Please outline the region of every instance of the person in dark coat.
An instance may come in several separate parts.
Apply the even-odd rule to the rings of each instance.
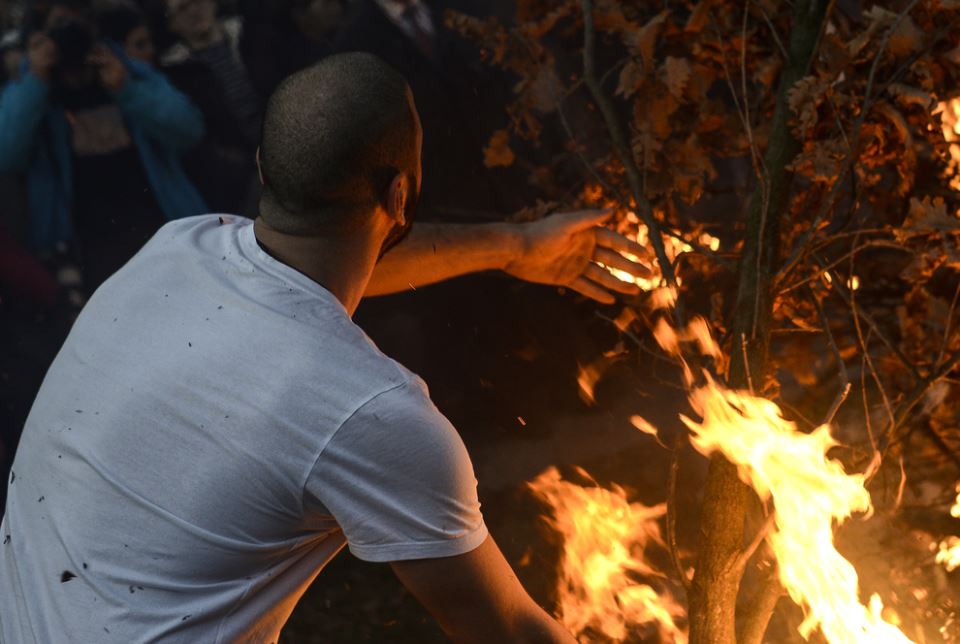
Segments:
[[[344,0],[241,0],[240,11],[243,18],[243,28],[240,34],[239,50],[254,86],[261,96],[270,96],[282,79],[313,64],[332,53],[333,40],[344,11]]]
[[[78,243],[86,287],[91,291],[125,262],[167,220],[201,214],[208,208],[180,165],[179,155],[202,139],[204,129],[202,115],[187,97],[170,85],[162,75],[139,61],[129,59],[117,43],[101,41],[89,10],[84,2],[62,0],[52,3],[48,11],[35,13],[27,24],[27,54],[20,77],[8,83],[0,97],[0,172],[26,172],[29,210],[29,242],[36,252],[49,255],[61,244]]]
[[[425,219],[496,220],[521,208],[531,201],[506,173],[494,171],[483,166],[483,148],[493,131],[503,125],[505,104],[508,94],[504,77],[496,70],[482,67],[477,46],[444,26],[444,14],[449,9],[482,15],[490,13],[486,3],[473,3],[462,0],[427,2],[423,0],[358,0],[350,5],[334,41],[336,52],[363,51],[375,54],[400,71],[409,82],[425,128],[423,159],[425,183],[421,206]]]

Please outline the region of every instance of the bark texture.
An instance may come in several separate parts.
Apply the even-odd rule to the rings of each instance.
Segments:
[[[780,222],[787,209],[791,175],[786,168],[800,148],[788,126],[787,92],[808,70],[816,48],[827,7],[827,0],[796,0],[788,52],[789,56],[781,75],[775,112],[764,160],[765,173],[752,196],[747,216],[744,247],[739,270],[739,286],[733,320],[729,385],[735,388],[762,387],[766,365],[772,304],[771,281],[778,267]],[[715,455],[710,462],[701,512],[699,549],[690,598],[690,644],[734,644],[736,640],[736,605],[742,572],[736,564],[743,547],[748,488],[739,480],[735,467],[721,455]]]

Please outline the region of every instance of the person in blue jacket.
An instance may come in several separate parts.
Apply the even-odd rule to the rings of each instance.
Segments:
[[[202,115],[189,99],[171,86],[161,74],[142,63],[128,59],[117,44],[99,40],[87,3],[71,0],[57,0],[30,16],[26,29],[27,55],[19,78],[11,81],[0,96],[0,172],[25,172],[30,213],[29,242],[42,257],[65,245],[76,249],[87,289],[92,290],[125,262],[166,221],[207,212],[203,199],[184,173],[178,155],[197,143],[205,133]]]

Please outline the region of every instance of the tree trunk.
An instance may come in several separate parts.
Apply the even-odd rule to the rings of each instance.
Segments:
[[[760,181],[752,197],[747,217],[737,299],[733,319],[729,386],[735,388],[762,387],[766,364],[772,308],[771,280],[777,269],[780,222],[787,208],[791,175],[786,168],[798,152],[800,146],[789,131],[787,92],[808,70],[816,48],[827,5],[827,0],[796,0],[787,61],[781,75],[776,106],[765,156],[766,177]],[[738,478],[735,467],[720,454],[711,457],[701,510],[699,551],[690,596],[690,644],[734,644],[736,640],[735,622],[737,597],[742,573],[735,564],[742,552],[748,489]]]

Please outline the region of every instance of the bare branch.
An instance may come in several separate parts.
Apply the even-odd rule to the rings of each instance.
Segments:
[[[754,387],[750,370],[750,363],[748,359],[747,344],[745,334],[740,334],[740,345],[744,362],[745,374],[748,386],[748,390],[750,391],[751,395],[755,395]]]
[[[851,387],[845,362],[831,330],[829,321],[824,311],[821,303],[814,292],[810,288],[810,294],[816,307],[819,319],[822,326],[832,352],[836,361],[841,383],[841,389],[837,396],[829,408],[823,424],[830,424],[840,407],[846,399],[849,393]]]
[[[851,171],[859,156],[861,136],[864,123],[879,93],[873,95],[873,89],[877,69],[891,37],[896,31],[905,17],[915,8],[920,0],[912,0],[897,17],[885,34],[872,63],[868,77],[863,103],[853,129],[850,154],[846,158],[826,198],[821,202],[821,206],[810,227],[803,233],[785,262],[775,277],[776,282],[781,281],[797,264],[803,258],[806,245],[829,213],[838,194],[847,172]]]
[[[947,319],[945,325],[944,336],[942,340],[940,349],[936,360],[934,364],[936,366],[940,364],[942,360],[948,345],[952,328],[953,318],[954,314],[960,294],[960,282],[958,282],[949,310]]]
[[[855,322],[858,317],[864,321],[883,343],[900,361],[907,370],[913,375],[916,380],[923,380],[916,367],[890,339],[883,333],[874,319],[866,311],[857,308],[849,293],[838,276],[830,271],[825,271],[831,275],[833,291],[837,293],[854,312]],[[822,271],[825,264],[821,258],[814,256]]]
[[[884,248],[904,252],[911,252],[901,245],[889,240],[874,240],[863,244],[855,246],[852,250],[838,258],[826,264],[822,267],[824,271],[818,271],[814,275],[802,279],[789,285],[783,287],[779,290],[779,294],[782,295],[796,289],[806,285],[820,278],[823,272],[831,270],[843,262],[848,260],[864,250],[874,248]],[[829,244],[827,242],[819,246],[822,247]]]
[[[676,286],[676,279],[663,243],[661,227],[654,217],[652,209],[643,192],[641,173],[636,163],[619,119],[610,98],[605,94],[596,76],[595,67],[595,36],[592,0],[582,0],[582,5],[584,24],[584,48],[583,53],[584,79],[603,117],[616,152],[624,167],[635,203],[637,212],[649,229],[649,236],[666,282],[672,286]]]
[[[745,568],[751,558],[772,530],[775,524],[776,511],[772,511],[767,516],[764,522],[756,534],[751,542],[741,553],[734,565],[738,568],[741,573]]]
[[[780,599],[785,593],[778,576],[776,563],[771,563],[771,568],[768,572],[766,578],[758,590],[747,604],[750,608],[749,613],[743,618],[743,626],[738,640],[738,644],[761,644],[771,617]]]
[[[894,432],[905,424],[913,409],[923,398],[932,386],[960,364],[960,350],[945,360],[930,374],[926,378],[918,379],[915,386],[898,406],[893,415],[893,420],[885,433],[889,437],[890,441],[884,449],[884,455],[894,441]],[[960,463],[960,459],[954,455],[954,461]]]
[[[761,3],[755,3],[754,6],[756,6],[764,19],[779,49],[781,54],[786,61],[789,57],[789,55],[776,29]]]
[[[691,582],[684,569],[679,556],[679,551],[676,534],[677,508],[677,492],[679,472],[679,459],[680,453],[685,443],[685,433],[681,431],[677,435],[672,454],[668,490],[666,525],[667,531],[667,544],[670,557],[676,572],[686,591],[690,593]]]

